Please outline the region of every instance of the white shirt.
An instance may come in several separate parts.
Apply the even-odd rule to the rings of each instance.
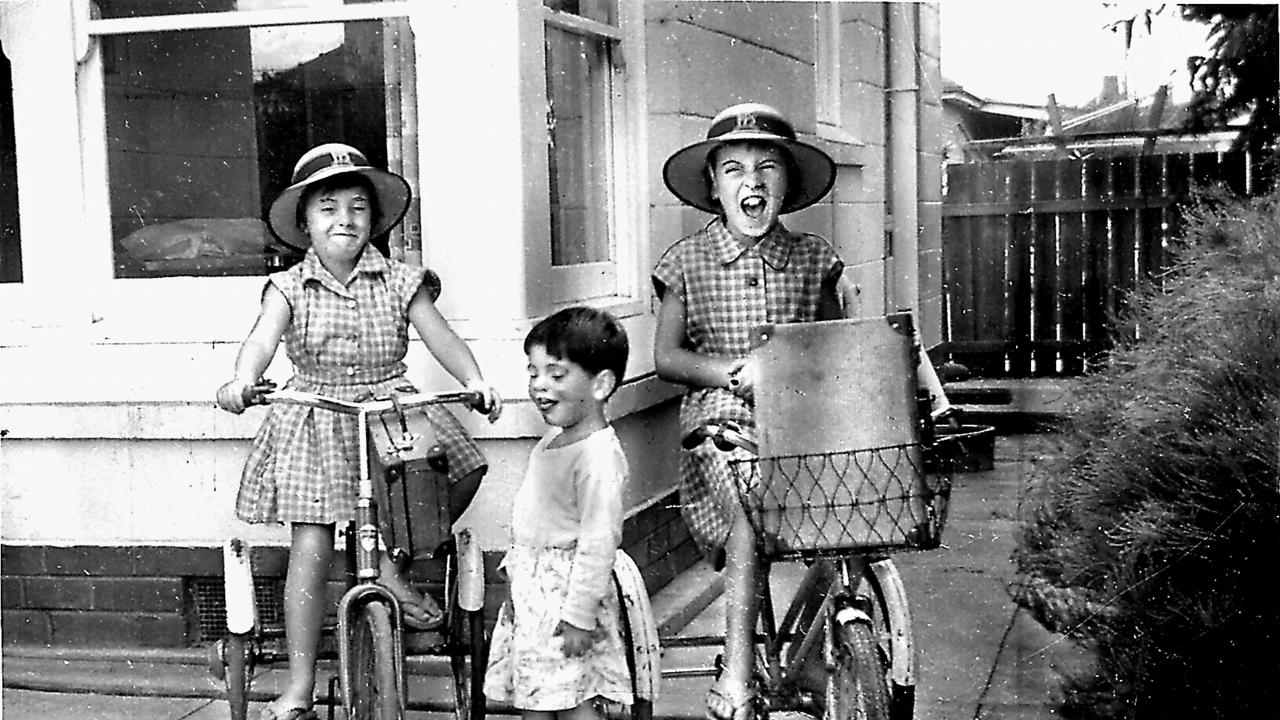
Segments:
[[[581,629],[590,630],[596,626],[596,612],[608,589],[616,551],[622,541],[623,493],[628,476],[627,462],[613,427],[605,427],[572,444],[554,448],[548,446],[562,432],[558,427],[543,437],[531,452],[524,480],[513,500],[513,543],[528,547],[573,548],[575,552],[562,619]]]

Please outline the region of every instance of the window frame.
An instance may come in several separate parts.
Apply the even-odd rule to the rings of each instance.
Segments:
[[[117,342],[192,341],[238,341],[243,339],[244,317],[254,315],[265,275],[231,276],[181,276],[150,278],[116,278],[111,248],[111,219],[106,122],[106,97],[100,36],[161,32],[310,25],[401,19],[411,23],[411,2],[397,0],[349,5],[225,11],[118,18],[91,17],[77,28],[75,42],[86,50],[77,63],[75,92],[80,116],[83,180],[85,248],[78,274],[92,279],[98,289],[88,307],[78,311],[101,327],[100,332]],[[406,162],[396,169],[416,188],[418,183],[416,162]],[[405,87],[401,100],[417,104],[417,87]],[[169,323],[170,304],[184,308]],[[234,298],[213,302],[212,298]],[[249,298],[247,304],[235,298]]]
[[[643,212],[647,195],[639,165],[644,138],[643,62],[628,62],[630,57],[643,58],[643,4],[618,0],[617,26],[547,8],[540,0],[528,0],[530,18],[521,23],[533,37],[522,45],[522,76],[529,134],[537,139],[525,144],[523,159],[529,174],[526,196],[526,259],[530,282],[527,290],[530,316],[542,315],[569,304],[587,302],[627,312],[637,311],[640,300],[643,240],[647,235],[648,216]],[[545,115],[548,99],[545,45],[548,27],[612,43],[609,94],[608,166],[605,171],[606,215],[610,231],[608,261],[556,266],[552,262],[550,223],[550,171],[545,149],[548,139]]]
[[[841,46],[839,37],[841,20],[838,3],[819,3],[815,8],[815,87],[816,121],[818,125],[833,128],[841,126],[841,109],[840,86],[842,78],[839,61]]]
[[[845,16],[843,3],[816,3],[814,11],[814,43],[815,133],[818,138],[842,144],[861,146],[865,144],[861,138],[847,130],[844,119],[845,108],[843,87],[845,79],[842,69],[842,57],[845,52]]]

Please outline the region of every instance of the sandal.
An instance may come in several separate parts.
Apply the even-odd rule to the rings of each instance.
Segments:
[[[437,603],[429,595],[423,594],[421,601],[401,599],[400,602],[403,624],[414,631],[430,631],[440,629],[445,623],[445,615]]]
[[[415,590],[399,576],[383,578],[379,583],[398,600],[404,625],[412,631],[430,631],[440,629],[445,623],[445,616],[443,610],[429,594]]]
[[[710,688],[707,695],[707,702],[706,715],[707,720],[750,720],[755,717],[755,707],[756,693],[753,687],[743,687],[739,693],[728,692],[720,687],[718,683]]]

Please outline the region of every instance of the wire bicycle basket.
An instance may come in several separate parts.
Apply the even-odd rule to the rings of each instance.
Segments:
[[[733,460],[729,462],[744,510],[766,557],[805,556],[897,549],[932,549],[939,546],[950,496],[950,477],[925,473],[924,450],[919,444],[910,443],[866,449]]]

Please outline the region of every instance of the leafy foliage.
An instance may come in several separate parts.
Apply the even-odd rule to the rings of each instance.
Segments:
[[[1118,345],[1103,369],[1083,379],[1064,438],[1065,458],[1036,477],[1036,510],[1022,528],[1016,560],[1026,579],[1020,600],[1050,626],[1092,644],[1097,650],[1096,674],[1073,679],[1067,712],[1080,718],[1270,717],[1280,697],[1280,654],[1275,653],[1280,627],[1273,588],[1280,535],[1280,194],[1249,201],[1213,193],[1202,197],[1189,214],[1186,233],[1176,252],[1179,259],[1161,291],[1150,290],[1134,301],[1129,320],[1143,329],[1140,339]]]
[[[1277,54],[1278,39],[1277,32],[1277,5],[1214,4],[1210,5],[1180,5],[1183,18],[1209,24],[1212,54],[1207,57],[1193,57],[1188,60],[1194,94],[1190,109],[1190,128],[1195,129],[1222,127],[1236,118],[1248,113],[1250,118],[1240,137],[1241,149],[1274,148],[1280,128],[1280,59]]]
[[[1280,128],[1280,65],[1278,61],[1277,4],[1179,4],[1176,9],[1184,19],[1207,24],[1211,55],[1187,57],[1193,96],[1186,110],[1185,127],[1195,131],[1225,128],[1246,119],[1234,150],[1275,150]],[[1107,25],[1114,32],[1123,32],[1127,48],[1139,28],[1151,35],[1154,16],[1173,11],[1170,5],[1158,5]],[[1124,4],[1108,2],[1103,5],[1121,8]]]

